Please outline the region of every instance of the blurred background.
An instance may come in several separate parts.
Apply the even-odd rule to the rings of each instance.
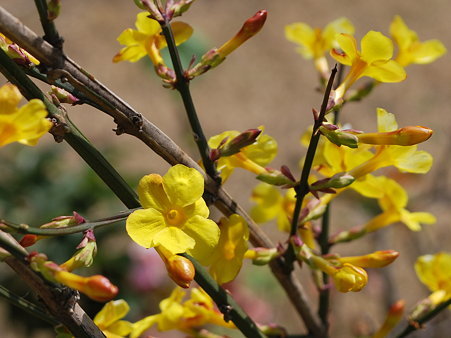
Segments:
[[[237,32],[245,20],[261,9],[268,9],[268,19],[263,30],[227,58],[221,66],[193,81],[191,90],[206,136],[213,136],[225,130],[243,130],[264,125],[266,133],[276,138],[280,152],[271,167],[287,164],[295,174],[299,173],[298,161],[306,154],[299,141],[301,135],[312,122],[311,108],[319,108],[323,96],[317,91],[318,81],[312,62],[303,59],[284,37],[284,26],[294,22],[305,22],[314,27],[323,27],[332,20],[344,16],[354,23],[357,41],[371,29],[388,35],[390,22],[396,14],[400,14],[409,27],[417,32],[421,40],[440,39],[448,49],[451,45],[449,12],[451,5],[447,0],[352,1],[308,0],[301,1],[239,0],[198,0],[181,19],[194,27],[194,36],[180,48],[186,66],[193,54],[199,57],[210,48],[220,46]],[[402,253],[396,262],[381,271],[370,271],[368,286],[362,292],[349,294],[332,293],[331,336],[336,337],[364,336],[379,327],[390,304],[400,298],[405,299],[408,310],[430,293],[416,278],[413,265],[419,255],[451,250],[448,222],[451,216],[449,164],[451,117],[450,54],[446,55],[431,64],[407,66],[408,79],[402,83],[379,85],[364,102],[348,104],[342,112],[340,121],[352,123],[354,129],[376,131],[376,108],[381,107],[395,114],[399,125],[422,125],[434,129],[434,136],[419,148],[433,154],[435,164],[427,175],[396,175],[409,193],[409,211],[431,211],[439,221],[415,234],[399,223],[351,244],[335,246],[333,252],[357,255],[371,251],[393,249]],[[167,134],[193,157],[198,158],[180,99],[176,92],[163,88],[149,61],[112,63],[112,57],[122,48],[116,39],[125,28],[133,27],[138,10],[132,0],[62,1],[62,13],[55,23],[65,40],[64,49],[66,54],[124,99]],[[59,215],[70,215],[74,209],[90,220],[111,215],[125,209],[67,144],[56,144],[48,134],[35,149],[13,144],[0,150],[0,217],[37,226]],[[163,263],[150,252],[133,245],[126,235],[122,223],[97,231],[99,251],[95,266],[87,270],[87,274],[102,273],[121,286],[119,297],[127,300],[133,309],[127,318],[132,321],[157,312],[159,301],[168,296],[173,286],[166,278]],[[86,106],[67,107],[70,117],[115,166],[133,188],[140,178],[147,173],[165,173],[168,165],[138,140],[127,135],[117,136],[111,130],[116,127],[111,118]],[[266,267],[245,266],[236,284],[230,286],[244,307],[261,323],[278,323],[293,333],[302,332],[303,326]],[[332,233],[363,224],[379,211],[377,204],[350,193],[337,200],[332,207]],[[0,329],[3,337],[50,337],[54,335],[49,326],[0,301]],[[249,194],[257,182],[251,173],[237,170],[226,184],[226,189],[248,209],[251,205]],[[34,4],[27,0],[2,0],[1,5],[39,34],[43,34]],[[52,260],[62,262],[70,257],[81,238],[76,235],[47,241],[35,249],[45,251]],[[414,337],[444,337],[451,328],[449,313],[443,313]],[[0,266],[0,281],[23,296],[29,295],[12,272]],[[311,298],[316,301],[317,294],[307,271],[298,271]],[[262,226],[276,241],[285,238],[277,233],[275,223]],[[89,314],[94,315],[102,306],[82,298]],[[159,337],[177,337],[175,333],[154,333]],[[6,81],[0,74],[0,85]]]

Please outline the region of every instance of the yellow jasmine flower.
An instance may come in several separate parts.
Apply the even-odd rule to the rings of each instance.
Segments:
[[[221,218],[219,226],[220,226],[221,234],[218,245],[211,258],[210,267],[210,273],[219,284],[223,284],[232,281],[237,275],[241,268],[245,253],[247,251],[248,245],[249,231],[248,226],[244,219],[239,214],[234,214],[227,218]]]
[[[27,145],[32,146],[36,145],[40,137],[47,133],[53,125],[46,117],[47,113],[44,103],[38,99],[33,99],[23,106],[19,108],[17,107],[22,97],[19,90],[14,85],[6,84],[0,88],[0,147],[13,142],[18,142]]]
[[[398,54],[395,59],[398,63],[405,67],[406,66],[413,63],[418,64],[427,64],[432,62],[446,53],[447,51],[445,47],[440,41],[435,39],[422,42],[418,39],[417,33],[409,29],[402,18],[398,15],[396,15],[393,20],[390,26],[390,34],[398,46]]]
[[[138,194],[143,209],[134,211],[128,218],[126,222],[126,230],[130,237],[138,244],[146,248],[161,246],[173,254],[187,252],[203,263],[210,256],[219,239],[220,232],[216,223],[208,219],[209,210],[202,196],[204,189],[204,181],[202,176],[197,170],[181,165],[175,165],[162,177],[156,173],[145,176],[139,181]]]
[[[384,250],[382,251],[378,251],[368,254],[360,256],[338,257],[337,260],[342,264],[347,263],[363,268],[379,268],[384,267],[392,263],[399,256],[399,252],[392,250]]]
[[[406,208],[408,201],[408,196],[405,190],[395,181],[389,178],[382,176],[375,178],[377,182],[376,186],[383,191],[383,196],[377,200],[383,212],[374,218],[368,223],[364,227],[367,232],[375,231],[381,228],[397,222],[403,222],[411,231],[421,231],[421,223],[428,224],[432,224],[436,222],[436,218],[432,214],[425,212],[409,212]]]
[[[164,65],[163,59],[159,51],[167,46],[165,38],[161,33],[162,32],[160,24],[155,20],[148,17],[149,13],[147,12],[142,12],[137,15],[137,18],[135,24],[137,30],[129,28],[123,31],[117,39],[119,43],[126,46],[118,53],[113,57],[113,62],[117,62],[126,60],[132,62],[136,62],[147,54],[155,66]],[[188,40],[192,33],[192,29],[188,24],[181,22],[175,22],[171,24],[177,46],[178,45]]]
[[[406,74],[402,66],[392,59],[393,53],[393,44],[391,40],[380,32],[370,31],[361,39],[361,52],[357,48],[357,43],[354,37],[348,34],[341,34],[336,37],[341,50],[332,49],[330,53],[333,58],[340,63],[351,67],[350,71],[335,92],[335,102],[339,104],[345,93],[352,85],[355,81],[364,76],[370,77],[381,82],[398,82],[402,81],[406,78]]]
[[[251,199],[257,203],[250,211],[251,216],[256,223],[264,223],[273,219],[277,219],[278,230],[285,232],[289,232],[291,228],[291,218],[293,214],[296,201],[295,196],[295,192],[293,188],[287,189],[285,195],[282,195],[276,187],[262,182],[253,189]]]
[[[240,149],[240,152],[233,155],[219,158],[217,162],[217,168],[224,182],[230,176],[236,167],[242,168],[252,172],[258,175],[266,172],[265,166],[269,164],[275,157],[277,153],[277,143],[275,139],[268,135],[264,134],[260,134],[257,138],[255,143]],[[233,131],[226,131],[209,139],[208,144],[210,148],[214,149],[218,148],[223,140],[227,139],[226,143],[229,142],[241,133],[239,131],[231,130]]]
[[[341,33],[354,34],[354,28],[352,24],[348,19],[342,17],[333,21],[325,26],[324,29],[310,27],[308,24],[300,22],[285,26],[285,35],[288,40],[299,45],[297,50],[305,59],[313,59],[317,70],[321,73],[323,77],[328,75],[329,69],[325,54],[333,48],[338,46],[336,39],[337,34]]]
[[[161,313],[149,316],[133,324],[133,329],[130,336],[132,338],[138,337],[145,331],[157,323],[159,331],[180,330],[191,334],[195,333],[197,328],[207,324],[214,324],[230,328],[234,328],[234,324],[225,322],[222,314],[216,309],[212,300],[201,288],[195,288],[191,289],[190,299],[183,301],[187,291],[178,288],[174,289],[169,298],[164,299],[160,303],[160,307]]]
[[[440,252],[434,255],[425,255],[418,258],[415,264],[415,270],[420,281],[428,287],[432,293],[429,298],[433,303],[435,305],[447,300],[451,297],[451,254],[444,252]]]
[[[120,319],[126,316],[130,309],[126,301],[122,299],[107,302],[102,309],[97,313],[93,320],[94,322],[105,335],[108,338],[117,338],[124,337],[129,335],[132,329],[132,323]]]

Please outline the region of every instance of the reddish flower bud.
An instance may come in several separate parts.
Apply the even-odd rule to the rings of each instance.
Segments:
[[[418,144],[423,142],[429,139],[433,135],[433,130],[429,128],[420,126],[408,126],[391,132],[375,133],[365,133],[357,135],[357,137],[360,143],[382,145],[392,145],[409,146]]]
[[[34,245],[39,239],[37,235],[29,234],[25,234],[21,240],[20,240],[19,244],[24,247],[28,247]]]

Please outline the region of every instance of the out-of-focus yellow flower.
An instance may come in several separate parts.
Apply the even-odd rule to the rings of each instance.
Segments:
[[[411,231],[421,231],[421,223],[428,224],[432,224],[436,222],[436,218],[431,214],[427,212],[409,212],[406,208],[408,201],[408,196],[405,190],[395,180],[383,176],[375,178],[377,181],[377,186],[384,192],[382,197],[377,200],[383,212],[374,218],[364,226],[365,230],[369,232],[375,231],[391,224],[398,222],[403,222]]]
[[[232,281],[237,275],[241,268],[245,253],[248,247],[249,230],[246,222],[239,214],[234,214],[227,218],[221,218],[219,226],[220,226],[221,234],[218,244],[211,258],[210,264],[210,273],[216,281],[220,284],[226,283]]]
[[[138,194],[143,209],[134,211],[128,218],[126,222],[126,230],[130,237],[138,244],[146,248],[159,246],[163,247],[173,254],[187,252],[202,263],[209,258],[218,242],[220,231],[216,223],[208,219],[209,210],[202,196],[204,189],[204,181],[202,176],[197,170],[181,165],[175,165],[162,177],[156,174],[152,174],[145,176],[139,181]]]
[[[409,29],[402,18],[398,15],[396,15],[393,20],[390,26],[390,34],[398,46],[398,54],[395,59],[398,63],[405,67],[406,66],[413,63],[418,64],[427,64],[432,62],[446,53],[446,48],[440,41],[435,39],[422,42],[420,42],[417,33]]]
[[[118,338],[125,337],[129,335],[132,329],[132,323],[120,319],[126,316],[130,309],[126,301],[122,299],[107,302],[102,309],[97,313],[93,320],[94,322],[105,335],[108,338]]]
[[[340,103],[345,93],[352,85],[358,79],[365,76],[373,78],[378,81],[383,82],[398,82],[402,81],[407,77],[403,67],[398,63],[392,59],[393,53],[393,44],[391,40],[380,32],[370,31],[361,39],[361,52],[357,48],[357,43],[354,37],[348,34],[341,34],[336,37],[337,41],[341,49],[331,49],[331,56],[340,63],[351,67],[350,71],[335,92],[335,102]]]
[[[262,182],[253,189],[251,199],[257,203],[251,210],[251,217],[258,223],[264,223],[276,218],[279,231],[289,232],[291,228],[291,217],[292,217],[296,201],[295,196],[295,192],[293,188],[286,190],[286,194],[283,196],[277,188],[271,185]]]
[[[325,54],[329,52],[332,48],[337,47],[336,37],[338,33],[354,34],[354,27],[348,19],[342,17],[333,21],[324,27],[324,29],[317,28],[313,28],[306,24],[301,22],[295,23],[285,26],[285,35],[288,40],[299,45],[297,50],[305,59],[313,59],[317,70],[318,70],[323,77],[328,77],[329,69]]]
[[[387,314],[386,318],[384,322],[377,332],[375,332],[372,338],[383,338],[388,337],[389,334],[396,326],[402,318],[403,316],[405,305],[405,300],[399,300],[391,306]]]
[[[434,255],[425,255],[418,258],[415,264],[415,270],[418,277],[422,283],[426,285],[433,294],[429,297],[433,302],[434,306],[450,298],[451,296],[451,254],[444,252],[440,252]]]
[[[258,175],[266,172],[265,166],[269,164],[275,157],[277,153],[277,142],[271,136],[264,134],[260,134],[257,138],[255,143],[240,149],[240,152],[233,155],[219,158],[217,162],[217,167],[223,181],[227,180],[236,167],[242,168],[252,172]],[[226,143],[230,141],[241,133],[237,131],[226,131],[218,135],[211,137],[208,142],[209,147],[213,149],[218,148],[223,140],[227,139]]]
[[[212,300],[202,289],[196,288],[191,289],[190,299],[183,301],[186,292],[179,288],[174,289],[169,298],[164,299],[160,303],[160,313],[155,315],[149,316],[133,324],[133,329],[130,336],[132,338],[138,337],[145,331],[157,323],[159,331],[180,330],[191,334],[195,332],[195,329],[207,324],[211,324],[218,325],[230,328],[234,328],[234,324],[225,322],[221,313],[215,308]]]
[[[147,12],[142,12],[137,15],[137,19],[135,23],[137,30],[129,28],[123,31],[117,39],[119,43],[126,46],[118,53],[113,57],[113,62],[117,62],[126,60],[132,62],[136,62],[147,54],[155,66],[164,65],[163,59],[159,51],[167,46],[165,38],[161,33],[162,32],[160,24],[155,20],[148,17],[149,13]],[[188,24],[181,22],[173,22],[171,26],[176,44],[179,45],[189,39],[192,34],[192,29]]]
[[[40,137],[49,131],[53,124],[46,118],[47,114],[44,103],[38,99],[33,99],[23,106],[19,108],[17,107],[22,97],[19,90],[14,85],[6,84],[0,88],[0,147],[13,142],[18,142],[27,145],[32,146],[36,145]]]

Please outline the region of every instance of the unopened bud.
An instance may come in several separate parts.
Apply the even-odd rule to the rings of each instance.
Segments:
[[[379,145],[392,145],[409,146],[418,144],[423,142],[427,140],[432,136],[433,130],[429,128],[420,126],[408,126],[391,132],[371,133],[365,133],[357,135],[358,141],[361,143]]]
[[[270,262],[274,259],[280,256],[280,254],[281,254],[277,248],[272,248],[256,247],[258,248],[248,249],[245,254],[243,258],[251,259],[253,264],[255,265],[259,265],[259,266],[268,264]]]
[[[217,156],[221,157],[225,157],[233,155],[239,153],[241,149],[254,143],[259,135],[261,134],[262,130],[258,129],[248,129],[229,141],[222,142],[218,148],[218,152]]]
[[[66,103],[74,105],[75,104],[80,100],[74,96],[70,93],[63,89],[52,85],[49,94],[53,95],[57,98],[60,103]]]
[[[335,285],[338,291],[343,292],[357,292],[362,290],[366,285],[368,281],[368,276],[365,270],[361,268],[348,263],[344,263],[342,267],[338,268],[332,276]]]
[[[259,180],[269,184],[277,186],[292,187],[297,183],[295,182],[294,182],[280,171],[274,169],[266,168],[266,171],[259,174],[256,178]]]
[[[361,256],[345,257],[337,258],[342,263],[348,263],[364,268],[379,268],[384,267],[392,263],[399,256],[399,252],[392,250],[385,250],[383,251],[377,251],[370,254]]]
[[[332,177],[320,180],[310,185],[310,189],[313,190],[318,190],[320,191],[326,189],[331,189],[329,188],[338,189],[343,188],[351,184],[355,181],[354,177],[347,173],[338,173],[332,176]]]
[[[195,0],[169,0],[171,1],[167,1],[166,10],[166,15],[170,17],[171,19],[174,17],[180,16],[189,9],[192,4]]]
[[[266,20],[267,16],[267,10],[260,10],[252,17],[246,20],[241,29],[236,35],[217,50],[222,57],[226,57],[228,55],[241,45],[247,40],[259,32],[263,26]]]
[[[383,338],[388,336],[389,334],[402,318],[404,312],[405,304],[405,300],[399,300],[391,306],[388,312],[385,320],[383,324],[380,328],[371,338]]]
[[[97,252],[97,247],[95,238],[92,230],[87,230],[85,233],[83,238],[81,242],[77,247],[77,252],[67,261],[60,266],[67,271],[72,271],[78,268],[83,267],[88,267],[92,265],[95,256]]]
[[[193,281],[195,274],[195,268],[190,260],[182,256],[176,255],[172,255],[165,263],[168,273],[169,277],[178,285],[183,288],[189,288],[192,281]]]
[[[49,21],[55,20],[58,16],[60,12],[61,6],[60,0],[49,0],[47,3],[47,9],[48,13],[47,13]]]
[[[25,234],[19,242],[20,245],[24,247],[28,247],[33,245],[39,240],[41,236],[36,235],[32,234]]]
[[[319,128],[320,131],[329,141],[338,146],[342,146],[343,145],[352,148],[357,148],[359,140],[357,136],[352,133],[339,129],[331,129],[324,125]]]
[[[39,61],[26,51],[10,40],[4,35],[0,33],[0,47],[12,60],[18,64],[29,67],[29,66],[38,65]]]

